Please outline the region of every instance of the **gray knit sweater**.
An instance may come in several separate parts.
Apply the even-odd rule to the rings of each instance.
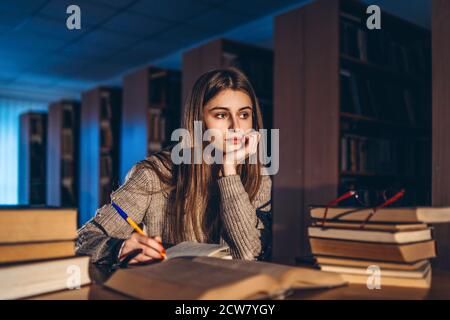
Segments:
[[[229,245],[233,259],[258,260],[267,255],[267,251],[270,251],[271,191],[271,178],[267,175],[262,175],[262,182],[256,197],[251,202],[238,175],[221,177],[217,180],[222,206],[221,218],[222,228],[220,243]],[[137,223],[143,223],[145,232],[151,237],[161,235],[163,243],[169,242],[164,227],[168,222],[167,207],[168,196],[166,192],[161,191],[161,182],[153,170],[138,164],[133,167],[128,174],[123,185],[111,194],[111,199],[117,204]],[[82,227],[78,231],[78,237],[76,243],[76,253],[91,256],[92,262],[113,264],[117,262],[119,250],[124,240],[132,234],[133,228],[119,216],[111,204],[107,204],[97,210],[96,215]],[[193,230],[187,230],[184,239],[191,241],[196,241]]]

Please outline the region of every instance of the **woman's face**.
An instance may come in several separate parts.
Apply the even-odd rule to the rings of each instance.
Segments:
[[[250,97],[245,93],[241,91],[227,89],[220,92],[207,103],[203,110],[203,117],[207,129],[214,129],[220,131],[220,139],[215,139],[213,143],[216,148],[225,152],[229,152],[238,149],[242,146],[244,134],[250,131],[253,123],[252,114],[252,103]]]

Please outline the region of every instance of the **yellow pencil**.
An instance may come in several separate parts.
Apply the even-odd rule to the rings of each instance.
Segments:
[[[113,202],[112,201],[112,205],[123,219],[129,223],[129,225],[133,227],[133,229],[141,235],[147,236],[146,235],[143,230],[139,227],[137,223],[130,218],[118,205]],[[163,247],[163,251],[160,253],[164,260],[165,258],[166,260],[166,252],[164,248]]]

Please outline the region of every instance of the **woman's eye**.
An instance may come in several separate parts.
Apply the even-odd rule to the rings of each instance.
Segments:
[[[247,119],[249,117],[249,113],[245,112],[246,113],[241,113],[240,116],[242,119]]]
[[[225,119],[226,115],[225,113],[218,113],[217,115],[216,113],[216,118],[221,119]]]

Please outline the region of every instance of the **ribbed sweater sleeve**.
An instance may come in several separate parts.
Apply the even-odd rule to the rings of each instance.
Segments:
[[[111,264],[117,262],[118,253],[124,240],[128,238],[132,233],[133,229],[116,211],[111,204],[106,204],[97,210],[95,216],[82,227],[78,231],[78,235],[76,243],[76,253],[79,255],[87,255],[91,256],[91,260],[96,263],[104,263]],[[129,172],[123,185],[118,189],[111,193],[111,200],[117,204],[138,224],[143,221],[147,208],[150,196],[150,188],[149,184],[153,182],[150,176],[149,170],[145,170],[136,164]]]
[[[271,179],[268,175],[262,176],[262,182],[258,191],[256,198],[251,202],[241,180],[239,175],[231,175],[217,179],[221,197],[222,209],[222,220],[227,241],[234,259],[257,260],[264,252],[270,248],[270,237],[263,236],[270,230],[264,230],[271,227],[266,226],[260,217],[271,215]]]

